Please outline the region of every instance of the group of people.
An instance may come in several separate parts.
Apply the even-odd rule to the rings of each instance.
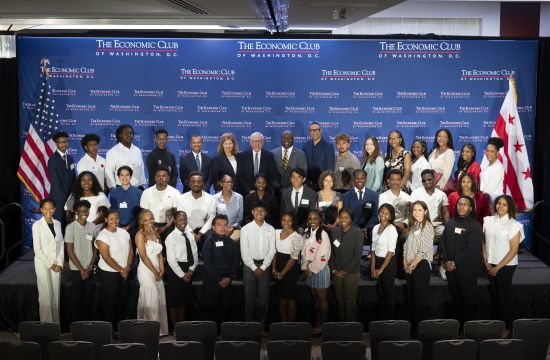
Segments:
[[[263,134],[256,132],[250,135],[250,149],[240,153],[233,133],[222,134],[215,158],[203,152],[201,135],[190,137],[190,152],[180,159],[179,172],[175,157],[167,148],[168,131],[159,128],[155,135],[156,148],[149,153],[144,164],[140,149],[133,145],[133,128],[125,124],[116,129],[117,144],[107,152],[105,159],[98,155],[99,136],[87,133],[80,143],[86,153],[76,166],[67,151],[68,135],[62,132],[53,135],[58,150],[47,161],[51,184],[50,197],[39,203],[43,217],[32,226],[41,321],[59,321],[59,273],[68,254],[72,282],[71,311],[72,321],[90,318],[91,280],[95,271],[101,280],[101,315],[116,327],[117,320],[124,317],[128,280],[136,261],[139,286],[138,317],[161,321],[161,335],[168,335],[168,313],[172,324],[184,320],[193,296],[192,282],[199,263],[203,271],[203,309],[206,319],[227,321],[232,303],[232,283],[242,266],[245,320],[266,323],[271,280],[275,282],[282,321],[295,321],[297,281],[302,275],[313,296],[315,315],[313,331],[318,334],[328,314],[327,291],[333,283],[340,321],[355,321],[361,258],[370,251],[370,276],[376,280],[382,319],[395,318],[395,277],[406,277],[412,323],[427,318],[430,305],[429,281],[435,252],[440,261],[440,274],[447,279],[458,319],[463,321],[475,318],[476,280],[482,262],[491,280],[499,317],[506,318],[509,330],[510,286],[524,229],[515,219],[515,202],[502,191],[503,168],[497,156],[503,140],[490,138],[486,152],[489,165],[483,169],[475,160],[475,146],[465,143],[453,178],[455,158],[452,135],[446,128],[438,130],[429,157],[426,142],[416,140],[408,152],[401,132],[390,131],[385,159],[375,136],[365,139],[362,162],[350,150],[350,136],[340,133],[335,139],[336,147],[324,138],[319,123],[310,123],[310,138],[300,150],[294,146],[294,136],[289,130],[281,134],[281,146],[271,151],[265,151]],[[176,189],[178,174],[183,186],[183,194]]]

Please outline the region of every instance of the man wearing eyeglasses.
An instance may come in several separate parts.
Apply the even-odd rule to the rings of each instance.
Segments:
[[[322,137],[322,128],[318,122],[311,122],[309,129],[311,139],[305,142],[303,149],[306,155],[308,169],[307,176],[307,182],[311,189],[319,191],[318,180],[321,173],[326,170],[333,170],[335,167],[335,154],[334,145],[330,143]]]
[[[266,176],[268,189],[271,192],[279,187],[279,175],[273,153],[263,150],[264,140],[264,136],[259,132],[253,132],[250,136],[251,149],[240,153],[237,159],[237,180],[239,183],[239,188],[243,197],[250,193],[254,192],[255,176],[260,173]]]

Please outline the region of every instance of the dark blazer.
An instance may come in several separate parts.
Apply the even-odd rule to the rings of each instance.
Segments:
[[[253,149],[248,150],[240,153],[237,159],[238,163],[237,168],[237,179],[239,183],[239,189],[242,195],[244,196],[254,189],[254,168]],[[265,149],[262,149],[260,159],[260,163],[259,172],[265,175],[267,179],[267,183],[269,191],[276,189],[279,182],[279,174],[277,171],[273,153]]]
[[[361,203],[359,201],[354,187],[343,195],[343,206],[352,209],[354,212],[354,217],[353,221],[355,225],[362,229],[366,228],[370,230],[378,223],[378,210],[379,194],[365,187]]]
[[[272,151],[279,174],[280,180],[279,184],[280,188],[285,188],[291,185],[290,178],[291,173],[292,169],[296,168],[300,168],[304,169],[307,175],[307,162],[305,153],[301,150],[294,146],[288,160],[288,165],[286,170],[282,167],[283,148],[279,147],[273,150]]]
[[[230,162],[224,153],[222,153],[214,157],[211,162],[210,175],[211,182],[214,188],[217,193],[221,188],[217,185],[221,179],[223,175],[229,175],[235,180],[233,190],[240,193],[238,183],[236,180],[236,174]],[[239,156],[235,156],[236,160]],[[238,164],[237,167],[238,170]]]
[[[75,165],[73,157],[67,153],[67,166],[65,161],[58,151],[56,150],[48,160],[47,166],[51,185],[49,195],[56,203],[56,210],[54,216],[54,218],[64,224],[64,220],[63,216],[65,203],[71,192],[73,184],[75,180]]]
[[[334,228],[331,233],[331,245],[332,250],[329,265],[331,272],[334,270],[344,270],[347,274],[355,273],[360,271],[360,261],[362,256],[362,252],[364,240],[363,232],[357,227],[352,224],[351,228],[345,234],[341,225]],[[335,239],[339,242],[338,246],[334,243]]]
[[[309,140],[304,143],[303,150],[306,156],[308,167],[307,178],[307,182],[314,189],[318,188],[317,182],[321,173],[326,170],[334,170],[335,166],[335,154],[334,145],[326,140],[325,138],[322,138],[318,144],[314,146],[313,140]]]
[[[293,202],[295,194],[294,188],[292,186],[286,188],[282,190],[281,196],[280,213],[289,212],[294,213],[295,217],[295,225],[303,229],[307,228],[307,216],[310,210],[317,208],[317,203],[318,197],[317,193],[312,190],[306,186],[303,187],[303,193],[301,199],[301,203],[297,209],[294,207]],[[307,200],[308,204],[304,204],[304,200]]]
[[[191,172],[196,171],[200,171],[204,176],[204,191],[209,192],[211,184],[211,178],[210,174],[211,164],[211,157],[205,153],[201,151],[201,169],[198,169],[193,152],[189,152],[189,153],[181,157],[180,158],[180,167],[179,172],[181,181],[183,185],[183,193],[184,193],[190,190],[188,177]]]
[[[276,200],[275,196],[266,191],[263,198],[261,201],[267,206],[265,220],[266,222],[274,227],[279,227],[279,215],[277,199]],[[260,200],[256,192],[247,194],[244,198],[244,208],[243,215],[244,219],[243,226],[254,220],[253,219],[252,212],[252,208],[256,202],[260,201]]]

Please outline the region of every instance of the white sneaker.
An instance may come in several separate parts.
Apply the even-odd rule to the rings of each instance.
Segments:
[[[444,266],[440,266],[439,269],[439,273],[442,280],[447,281],[446,274],[446,272],[444,268],[442,267]]]

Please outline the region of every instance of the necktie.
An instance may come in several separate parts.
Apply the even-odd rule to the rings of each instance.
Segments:
[[[285,149],[284,151],[284,155],[282,161],[282,165],[284,170],[286,170],[288,166],[288,149]]]
[[[198,171],[202,170],[201,169],[200,159],[198,153],[195,157],[195,159]]]
[[[257,153],[255,154],[254,163],[254,175],[257,175],[259,171],[259,153]]]
[[[68,167],[67,155],[65,155],[67,154],[63,155],[63,159],[65,163],[67,169]]]
[[[361,202],[363,198],[363,192],[361,189],[359,192],[359,201]]]
[[[295,193],[295,208],[298,208],[299,204],[299,193],[297,190]]]

